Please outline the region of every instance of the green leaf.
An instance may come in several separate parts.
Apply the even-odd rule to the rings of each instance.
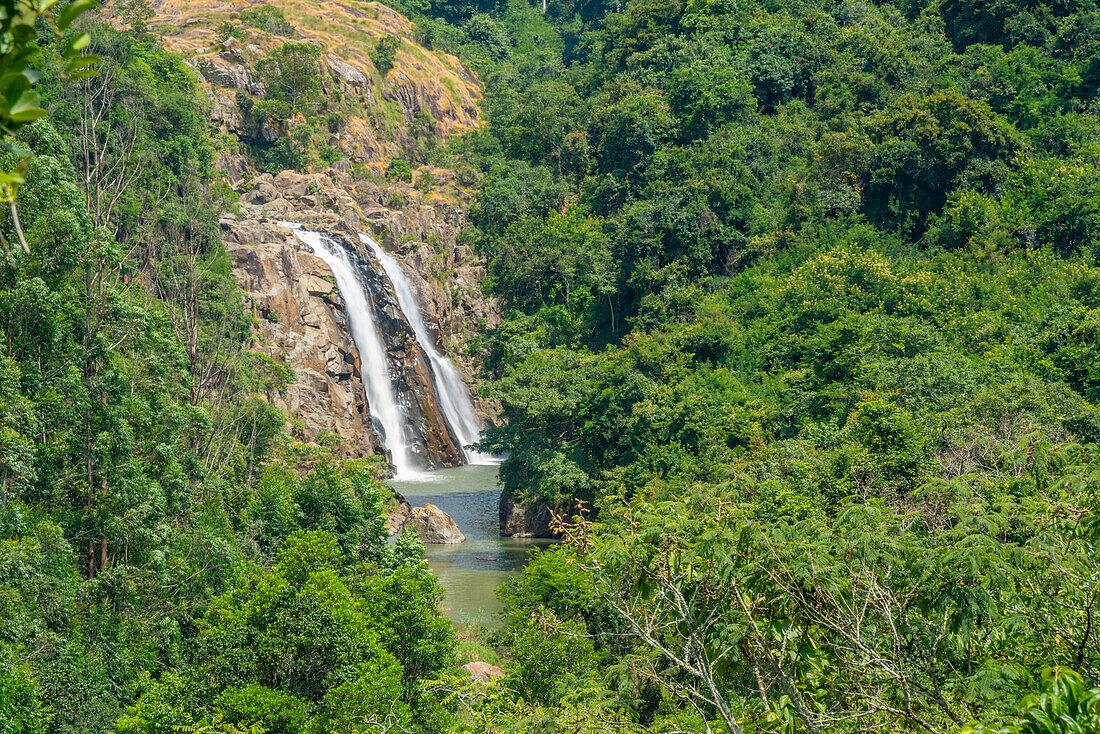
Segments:
[[[95,76],[98,72],[98,70],[94,68],[87,68],[68,74],[67,78],[70,80],[77,80]]]
[[[33,155],[31,151],[15,143],[8,141],[0,141],[0,148],[24,157]]]
[[[9,117],[14,121],[23,122],[38,119],[47,113],[40,108],[41,98],[39,94],[33,90],[27,90],[22,92],[14,103],[10,105],[8,112]]]
[[[89,45],[91,41],[89,34],[83,33],[74,37],[65,43],[62,54],[65,59],[70,59],[77,55],[83,49]]]
[[[93,55],[84,55],[70,60],[65,67],[65,73],[71,74],[82,68],[97,65],[100,61],[100,57]],[[96,70],[89,70],[94,74]]]
[[[97,0],[75,0],[60,12],[57,18],[57,27],[63,31],[78,17],[82,14],[98,6]]]
[[[46,110],[39,108],[34,108],[32,109],[28,109],[19,113],[10,115],[10,119],[15,122],[30,122],[39,119],[48,115]]]

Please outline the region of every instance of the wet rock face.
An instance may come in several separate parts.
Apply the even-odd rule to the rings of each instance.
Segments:
[[[429,503],[424,507],[413,508],[410,519],[423,542],[435,544],[457,544],[465,541],[465,537],[451,517],[434,505]]]
[[[393,287],[379,262],[372,256],[363,252],[361,246],[356,248],[361,265],[360,272],[366,285],[389,360],[389,370],[398,398],[407,415],[406,435],[410,452],[416,455],[428,469],[465,464],[465,456],[443,413],[433,381],[430,364],[400,308]],[[352,244],[344,241],[345,248]]]
[[[420,447],[419,455],[426,467],[454,466],[463,462],[463,452],[445,420],[433,384],[429,362],[400,312],[391,283],[357,236],[359,232],[370,233],[401,262],[419,302],[424,320],[440,351],[449,356],[470,383],[474,359],[456,347],[472,329],[490,327],[499,321],[495,303],[480,294],[483,266],[467,248],[456,244],[456,234],[466,221],[461,191],[454,187],[453,175],[441,169],[419,169],[418,176],[429,171],[445,195],[427,195],[402,182],[383,187],[369,181],[352,180],[350,161],[342,160],[323,172],[250,175],[228,158],[223,165],[242,193],[239,217],[227,217],[222,225],[229,254],[249,261],[234,272],[253,300],[277,297],[280,301],[311,298],[331,305],[337,325],[345,331],[331,342],[352,355],[356,390],[346,400],[334,401],[325,390],[298,385],[295,417],[302,417],[308,438],[325,428],[362,448],[362,435],[353,436],[362,423],[372,446],[377,445],[359,375],[358,358],[347,330],[343,304],[326,265],[310,254],[297,238],[275,223],[275,219],[294,221],[338,239],[369,262],[363,269],[390,360],[390,371],[411,421],[407,443]],[[298,342],[315,336],[286,329],[290,322],[280,314],[294,310],[291,305],[279,305],[268,322],[257,311],[264,351],[273,356],[285,353],[278,345],[286,345],[285,361],[301,375],[296,382],[317,382],[323,371],[305,364]],[[318,298],[293,287],[297,275],[279,265],[271,266],[254,261],[282,257],[283,247],[303,254],[304,259],[328,281],[329,296]],[[319,416],[348,404],[364,421],[324,420]],[[474,396],[475,406],[484,422],[491,423],[497,410]],[[402,208],[391,208],[395,195],[408,203]],[[246,249],[259,245],[259,249],[246,256]],[[350,455],[364,455],[361,448]]]
[[[299,246],[295,237],[274,224],[224,217],[221,223],[228,255],[235,261],[234,276],[248,296],[258,323],[253,349],[282,360],[295,371],[295,380],[282,392],[272,391],[266,399],[302,423],[305,440],[314,440],[323,430],[342,438],[343,454],[351,459],[386,453],[371,426],[369,408],[360,376],[359,358],[349,332],[341,298],[326,263]]]

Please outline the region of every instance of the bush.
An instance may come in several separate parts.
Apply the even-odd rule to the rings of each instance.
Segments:
[[[397,158],[392,160],[387,168],[386,175],[386,179],[394,179],[411,183],[413,178],[412,168],[409,162],[403,159]]]
[[[293,37],[297,35],[296,28],[286,20],[282,8],[266,5],[262,5],[255,8],[250,8],[240,12],[240,21],[246,24],[264,32],[285,37]]]
[[[378,70],[381,76],[385,77],[394,66],[396,58],[397,50],[400,48],[401,42],[396,36],[384,36],[378,39],[368,53],[372,61]]]

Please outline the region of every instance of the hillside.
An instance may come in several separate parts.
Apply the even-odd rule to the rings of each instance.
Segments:
[[[165,47],[196,71],[216,132],[216,164],[241,198],[222,225],[229,256],[240,265],[234,270],[259,322],[253,347],[286,364],[295,374],[293,383],[266,396],[297,422],[296,437],[312,440],[323,433],[337,437],[344,455],[356,459],[386,453],[370,425],[371,410],[357,377],[345,385],[348,368],[358,375],[360,363],[346,331],[338,297],[310,295],[279,275],[284,271],[327,273],[312,262],[289,266],[287,258],[309,258],[276,222],[286,220],[342,231],[354,241],[356,231],[365,226],[408,263],[428,318],[469,375],[472,366],[459,347],[469,335],[468,324],[496,318],[491,303],[476,288],[482,271],[466,249],[455,247],[455,239],[464,222],[469,196],[450,170],[419,166],[404,179],[382,177],[392,160],[417,159],[449,137],[478,126],[481,88],[474,74],[454,56],[418,45],[410,21],[381,4],[307,3],[166,3],[150,6],[149,32],[164,38]],[[124,6],[108,8],[108,18],[123,28],[131,19]],[[391,56],[379,56],[379,43],[392,41]],[[431,389],[422,399],[433,414]],[[283,80],[293,78],[296,88],[281,87]],[[334,361],[332,348],[344,356]],[[317,317],[326,327],[317,331]]]
[[[211,96],[212,116],[224,133],[232,133],[260,150],[278,144],[279,137],[293,136],[297,145],[323,149],[327,163],[341,157],[357,162],[385,162],[479,124],[480,86],[475,76],[453,55],[428,50],[417,43],[413,26],[402,16],[380,3],[281,2],[276,6],[245,2],[180,2],[165,0],[153,4],[149,27],[164,38],[167,49],[180,54],[201,74],[203,89]],[[292,110],[290,118],[250,116],[251,106],[265,97],[264,76],[259,72],[268,56],[286,44],[304,42],[317,47],[318,87],[308,84],[310,103]],[[243,175],[240,158],[230,148],[220,161],[232,174]],[[381,39],[396,39],[398,43],[383,63],[375,47]],[[248,20],[248,10],[261,14]],[[277,16],[263,13],[276,8]],[[286,167],[294,167],[291,155]]]
[[[43,71],[0,75],[6,136],[0,180],[14,199],[0,219],[0,734],[864,734],[1073,734],[1100,731],[1100,6],[1088,0],[1045,5],[1027,0],[686,0],[508,0],[395,0],[390,4],[153,5],[130,0],[108,9],[111,23],[79,13],[79,0],[37,25],[12,29],[3,61]],[[495,626],[458,628],[440,612],[444,594],[413,525],[444,524],[434,500],[420,512],[399,504],[379,477],[397,468],[460,464],[456,425],[439,409],[436,347],[459,359],[482,405],[500,408],[476,449],[500,456],[502,531],[558,537],[510,566]],[[352,335],[354,298],[375,333]],[[501,560],[468,554],[461,572]],[[389,539],[387,509],[406,526]]]

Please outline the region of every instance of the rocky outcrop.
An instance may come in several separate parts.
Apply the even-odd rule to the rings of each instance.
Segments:
[[[396,391],[408,415],[410,432],[415,436],[408,448],[429,468],[460,465],[466,461],[460,443],[452,431],[442,410],[433,380],[429,361],[401,310],[392,284],[375,258],[362,250],[357,237],[354,241],[345,241],[345,246],[355,246],[364,265],[362,272],[365,278],[378,326],[390,361],[389,370]]]
[[[412,514],[412,507],[400,493],[393,491],[395,506],[387,510],[386,515],[387,518],[386,525],[387,534],[391,537],[399,533],[409,520]]]
[[[526,538],[555,538],[559,536],[551,527],[553,520],[553,508],[542,502],[524,503],[507,491],[502,491],[499,502],[500,535],[505,537]]]
[[[493,680],[502,676],[507,672],[503,668],[481,661],[473,661],[460,667],[469,675],[471,681],[479,683],[488,683]]]
[[[360,374],[359,358],[348,331],[342,301],[326,263],[305,250],[288,231],[272,223],[226,216],[221,220],[228,256],[235,262],[233,274],[247,294],[258,323],[253,348],[283,362],[292,368],[296,378],[283,392],[272,391],[267,397],[270,402],[286,411],[291,419],[299,422],[304,439],[314,441],[323,430],[342,439],[344,456],[359,457],[386,453],[371,427],[369,410]]]
[[[425,543],[440,544],[456,544],[464,542],[466,538],[451,517],[434,505],[429,503],[424,507],[413,508],[410,520],[420,537]]]
[[[500,322],[496,302],[483,296],[479,285],[484,275],[484,265],[469,248],[457,243],[457,235],[466,222],[466,201],[451,172],[425,167],[417,171],[418,180],[428,174],[434,182],[433,192],[427,195],[410,185],[394,182],[385,187],[373,181],[352,180],[349,161],[338,161],[325,171],[307,174],[285,171],[276,176],[260,174],[241,187],[242,216],[262,221],[274,217],[296,221],[316,230],[337,233],[366,255],[357,238],[360,231],[367,232],[401,262],[415,292],[427,326],[441,352],[448,355],[470,381],[474,368],[473,359],[459,347],[472,329],[491,328]],[[485,419],[491,423],[497,408],[474,396],[475,406]]]
[[[328,130],[325,142],[356,161],[387,161],[428,135],[440,140],[479,124],[480,87],[476,78],[457,58],[419,45],[413,25],[403,16],[383,4],[372,2],[350,4],[336,0],[279,0],[273,3],[284,13],[291,30],[260,29],[240,20],[240,12],[256,5],[255,0],[204,0],[200,4],[181,0],[151,0],[155,15],[150,21],[151,28],[162,33],[166,47],[183,55],[197,72],[212,101],[212,116],[222,132],[250,137],[259,133],[269,142],[288,131],[270,125],[265,131],[248,130],[247,116],[239,100],[260,100],[266,92],[256,68],[265,55],[290,40],[311,42],[324,50],[317,59],[322,96],[338,101],[344,120],[338,129]],[[370,57],[376,43],[386,36],[400,40],[393,68],[383,75]],[[107,6],[106,16],[121,25],[126,23],[115,3]],[[219,42],[217,28],[226,23],[233,27],[233,35]]]
[[[385,185],[351,178],[351,163],[344,159],[317,173],[282,172],[278,175],[241,176],[239,215],[222,221],[229,254],[244,261],[234,272],[254,303],[280,302],[269,317],[260,318],[258,342],[268,354],[283,356],[300,377],[291,390],[295,400],[274,396],[273,403],[294,407],[309,439],[326,429],[345,439],[351,456],[378,451],[356,360],[354,389],[338,401],[320,387],[325,370],[313,361],[316,339],[329,339],[327,325],[321,337],[298,326],[288,301],[310,298],[334,311],[334,323],[345,330],[333,343],[354,356],[342,303],[324,264],[309,254],[298,240],[275,222],[287,219],[330,234],[355,250],[367,266],[363,269],[390,359],[390,373],[395,377],[415,434],[409,444],[418,445],[426,466],[447,466],[462,463],[462,452],[440,409],[427,358],[401,314],[391,285],[358,237],[359,232],[370,233],[402,263],[419,302],[427,328],[440,351],[451,358],[470,382],[473,360],[458,347],[473,328],[491,327],[499,321],[494,302],[482,298],[478,284],[485,270],[473,253],[456,242],[457,233],[465,222],[465,195],[447,170],[421,168],[416,177],[429,175],[434,184],[430,195],[402,182]],[[272,258],[297,260],[282,251],[287,247],[303,254],[298,268],[305,272],[318,268],[328,279],[329,295],[315,296],[294,287],[297,270],[258,262]],[[494,406],[475,399],[475,407],[487,423],[495,416]],[[360,414],[364,419],[320,418],[334,410]]]

